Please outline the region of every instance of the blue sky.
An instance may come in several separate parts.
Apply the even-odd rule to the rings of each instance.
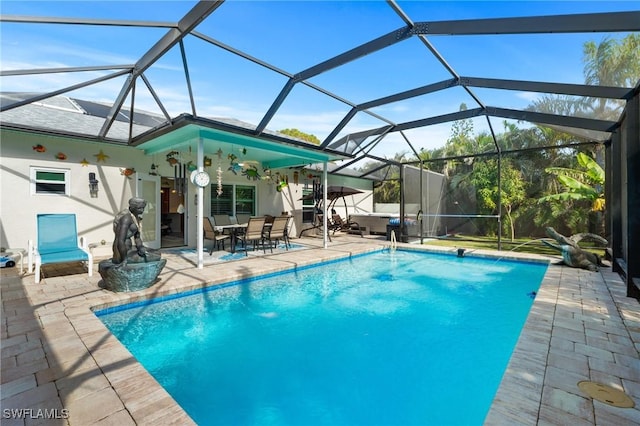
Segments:
[[[293,74],[405,25],[385,1],[276,1],[231,1],[225,3],[197,27],[197,31],[249,54],[286,72]],[[576,83],[583,83],[582,64],[582,46],[586,40],[601,41],[606,34],[589,34],[429,37],[429,41],[459,75],[468,76]],[[166,29],[146,28],[2,23],[1,32],[2,70],[124,64],[132,64],[166,33]],[[198,39],[187,38],[185,45],[198,116],[229,117],[257,124],[286,82],[286,77],[239,58]],[[452,77],[418,39],[414,37],[314,78],[311,82],[356,104]],[[638,10],[639,2],[567,1],[506,2],[398,1],[399,5],[414,22],[427,21]],[[191,1],[109,1],[103,2],[2,0],[1,14],[35,16],[175,22],[196,3]],[[268,127],[275,130],[294,127],[323,139],[351,107],[302,85],[296,86]],[[477,106],[463,88],[454,89],[378,108],[374,112],[398,123],[457,111],[462,101],[472,108]],[[191,111],[179,49],[175,48],[145,73],[171,115]],[[2,91],[50,91],[102,76],[104,71],[1,78]],[[537,94],[475,89],[485,105],[523,109]],[[407,132],[416,148],[441,146],[449,135],[451,124]],[[112,103],[125,80],[121,77],[68,95]],[[342,134],[382,126],[383,121],[360,113]],[[138,105],[154,112],[160,111],[143,87],[135,94]],[[390,155],[407,149],[399,138],[397,144],[387,143],[377,154]],[[479,132],[486,126],[486,119],[475,119],[474,125]],[[491,121],[498,132],[502,126],[499,121]],[[625,34],[609,34],[616,39]]]

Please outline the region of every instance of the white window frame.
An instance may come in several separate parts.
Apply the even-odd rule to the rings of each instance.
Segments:
[[[70,189],[71,185],[70,178],[70,169],[64,169],[47,167],[31,166],[30,169],[30,189],[31,195],[44,196],[70,196]],[[51,192],[37,192],[37,184],[40,183],[49,183],[64,184],[64,194]],[[57,181],[37,180],[36,176],[38,172],[55,173],[59,173],[64,175],[64,181]]]

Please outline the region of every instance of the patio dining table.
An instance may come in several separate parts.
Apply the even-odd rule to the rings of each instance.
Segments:
[[[230,234],[231,245],[230,249],[231,253],[235,253],[236,243],[237,243],[238,235],[244,230],[245,230],[248,224],[244,223],[242,224],[218,225],[214,226],[215,231],[224,232],[228,230]]]

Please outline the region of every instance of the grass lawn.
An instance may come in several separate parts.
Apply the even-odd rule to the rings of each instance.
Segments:
[[[424,245],[430,245],[470,249],[491,249],[496,250],[498,246],[496,237],[487,237],[471,236],[456,234],[458,235],[438,239],[425,241]],[[516,238],[513,242],[508,238],[502,238],[502,250],[507,251],[522,252],[549,255],[562,255],[559,251],[553,249],[544,244],[541,239],[521,238]],[[602,256],[605,248],[599,247],[589,241],[581,241],[580,247],[598,254]],[[556,243],[552,239],[546,238],[551,242]]]

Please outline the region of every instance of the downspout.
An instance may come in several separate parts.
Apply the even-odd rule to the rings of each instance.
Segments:
[[[203,269],[204,259],[203,255],[204,243],[203,219],[204,209],[204,188],[196,184],[197,192],[196,191],[197,200],[197,269]],[[203,138],[200,136],[198,141],[197,158],[197,169],[199,172],[204,171],[203,161],[204,153],[203,154],[204,146]]]

